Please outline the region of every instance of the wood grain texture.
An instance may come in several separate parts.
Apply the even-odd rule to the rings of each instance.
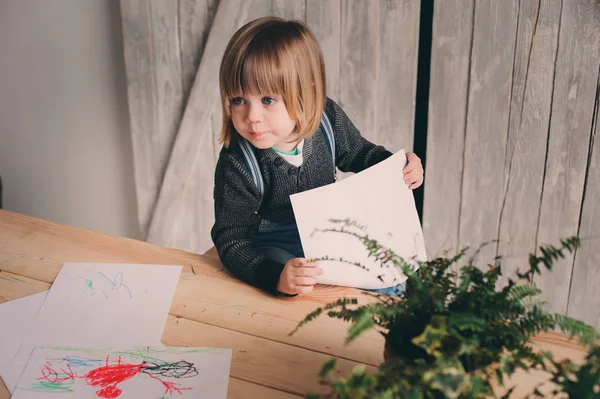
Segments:
[[[163,178],[171,152],[183,110],[184,96],[182,82],[182,72],[179,43],[178,9],[176,1],[144,0],[124,0],[120,2],[123,32],[131,135],[133,147],[136,191],[138,202],[138,217],[142,234],[145,238],[149,228]]]
[[[11,397],[10,392],[9,392],[1,378],[0,379],[0,399],[8,399]]]
[[[361,132],[364,137],[371,140],[375,138],[375,113],[374,108],[376,101],[377,89],[377,61],[378,57],[377,42],[378,19],[380,2],[371,2],[367,0],[342,0],[341,40],[340,79],[340,95],[339,104]]]
[[[423,230],[428,258],[433,258],[447,253],[454,254],[458,249],[458,239],[463,171],[463,159],[466,124],[466,114],[469,84],[470,55],[472,39],[474,1],[451,0],[435,2],[433,23],[427,149],[427,162],[424,185]]]
[[[299,20],[305,22],[306,14],[306,0],[271,0],[272,2],[271,15],[286,19]]]
[[[497,2],[475,2],[473,43],[472,47],[464,162],[459,240],[459,247],[469,246],[472,250],[476,250],[486,244],[481,250],[479,258],[482,265],[493,262],[495,254],[495,244],[487,244],[497,239],[499,219],[506,176],[505,156],[506,152],[513,62],[517,27],[518,0]]]
[[[554,68],[558,43],[558,28],[560,20],[561,0],[522,0],[520,7],[513,77],[506,164],[508,165],[508,177],[503,195],[503,203],[500,213],[500,224],[498,248],[497,254],[502,256],[503,274],[499,281],[501,285],[506,283],[508,278],[515,279],[517,270],[524,272],[528,264],[528,256],[536,251],[536,236],[545,164],[554,77]]]
[[[380,2],[377,29],[378,47],[376,76],[376,96],[374,106],[375,115],[373,136],[371,136],[374,142],[385,147],[394,153],[403,148],[407,153],[413,150],[414,126],[416,95],[420,9],[420,2],[409,0],[386,0]]]
[[[232,378],[230,376],[227,399],[243,399],[250,398],[273,399],[300,399],[302,396],[295,395],[271,388],[238,379]]]
[[[209,325],[170,315],[166,323],[163,343],[169,346],[194,346],[223,347],[232,348],[233,354],[230,376],[237,378],[250,381],[294,394],[301,395],[308,393],[316,393],[323,394],[327,392],[327,388],[319,384],[318,374],[323,364],[332,357],[301,348]],[[349,360],[339,359],[334,374],[338,376],[347,376],[358,363]],[[371,373],[375,372],[375,367],[367,366],[366,371]]]
[[[537,245],[560,245],[560,240],[578,234],[588,159],[591,129],[597,88],[598,68],[600,61],[600,45],[598,32],[600,28],[600,4],[595,1],[585,0],[563,1],[556,66],[555,86],[553,98],[545,176],[542,196]],[[566,313],[573,267],[573,256],[568,254],[566,258],[557,263],[552,272],[533,279],[544,292],[543,298],[549,302],[548,309],[555,312]]]
[[[179,41],[181,57],[183,96],[186,102],[192,87],[196,73],[198,69],[211,26],[215,15],[219,0],[178,0],[179,8]]]
[[[336,101],[339,101],[340,95],[340,63],[341,25],[341,0],[306,0],[306,22],[320,42],[326,68],[327,90],[328,96]]]
[[[250,9],[255,6],[254,1],[222,0],[219,4],[205,48],[202,58],[177,136],[169,164],[167,168],[148,235],[148,241],[162,245],[174,246],[178,239],[178,234],[187,235],[192,231],[182,229],[181,224],[189,215],[189,207],[185,207],[187,192],[195,186],[195,173],[202,173],[206,176],[211,176],[215,169],[198,171],[199,161],[205,153],[204,149],[212,147],[213,137],[211,115],[219,100],[218,72],[223,52],[230,38],[238,27],[248,19]],[[212,242],[198,242],[193,249],[200,251],[208,249]],[[212,185],[196,187],[196,189],[212,193]],[[210,221],[200,221],[198,226],[205,230],[209,228]]]
[[[217,257],[200,255],[173,249],[155,246],[144,242],[122,238],[61,225],[0,210],[0,270],[41,281],[47,285],[33,287],[26,292],[34,293],[39,292],[52,283],[65,262],[91,262],[181,265],[183,269],[171,307],[171,314],[212,325],[219,326],[273,340],[307,348],[316,351],[373,365],[379,364],[383,360],[381,351],[371,349],[383,347],[383,337],[374,331],[370,331],[348,346],[344,341],[347,324],[324,317],[319,318],[291,336],[287,336],[303,317],[320,306],[341,297],[356,297],[362,304],[374,301],[370,296],[362,295],[358,290],[342,287],[318,286],[314,295],[303,298],[284,299],[272,297],[234,278],[225,270]],[[0,290],[0,296],[6,295],[10,298],[17,294]],[[7,285],[18,286],[17,282],[6,281]],[[339,333],[321,333],[339,330]],[[232,299],[232,288],[236,293]]]
[[[41,290],[53,281],[64,261],[141,263],[178,264],[185,265],[171,310],[186,307],[189,318],[170,314],[163,336],[165,344],[226,347],[233,348],[232,376],[230,380],[229,398],[262,397],[266,398],[297,397],[288,392],[323,392],[315,373],[333,353],[323,346],[322,337],[341,338],[346,335],[348,324],[338,323],[316,329],[307,336],[291,336],[294,341],[284,342],[290,319],[302,317],[315,306],[343,296],[353,296],[354,289],[321,287],[311,296],[289,299],[271,297],[233,279],[221,270],[218,259],[155,246],[143,242],[92,232],[0,210],[0,270],[19,270],[18,274],[2,274],[28,280]],[[586,351],[560,333],[544,333],[532,339],[534,347],[550,351],[558,357],[581,361]],[[342,353],[337,376],[346,375],[358,360],[354,356],[361,351],[380,354],[383,342],[362,342],[360,351]],[[539,383],[547,379],[548,375],[518,372],[511,379],[517,386],[517,392],[529,392]],[[249,320],[264,331],[271,331],[270,336],[247,328],[243,319]],[[14,298],[25,296],[30,289],[24,285],[13,285],[21,289],[11,294]],[[5,296],[6,287],[17,282],[0,279],[0,296]],[[228,319],[223,325],[216,325],[217,314],[225,314]],[[193,315],[213,312],[211,319],[201,320]],[[318,345],[313,349],[305,347],[307,340]],[[249,313],[255,305],[262,313]],[[194,296],[204,290],[207,296]],[[371,373],[374,367],[366,367]],[[184,299],[177,304],[177,298]]]
[[[585,190],[583,201],[581,219],[579,229],[579,235],[582,240],[581,246],[577,250],[574,262],[567,312],[568,315],[584,321],[593,326],[600,332],[600,291],[597,286],[600,281],[600,235],[600,130],[598,126],[600,119],[600,67],[599,69],[596,91],[596,110],[592,133],[592,146],[587,171]]]
[[[341,0],[340,49],[340,71],[339,76],[340,82],[338,103],[366,139],[372,141],[376,140],[375,131],[375,108],[377,89],[378,40],[377,38],[380,1],[372,2],[365,0]],[[353,174],[352,172],[345,172],[337,171],[337,179],[341,180]]]
[[[48,290],[50,287],[50,283],[45,282],[21,275],[0,270],[0,304],[8,301],[35,294]]]

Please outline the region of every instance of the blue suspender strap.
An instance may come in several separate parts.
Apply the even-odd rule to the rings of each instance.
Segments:
[[[330,122],[328,117],[324,111],[322,116],[320,126],[325,136],[328,147],[332,157],[333,165],[333,169],[334,177],[336,176],[336,172],[335,149],[335,139],[332,126]]]
[[[256,212],[257,214],[262,202],[264,195],[265,190],[264,186],[264,182],[260,170],[255,154],[250,144],[244,139],[240,137],[239,143],[250,174],[252,179],[257,187],[259,191],[259,201]]]

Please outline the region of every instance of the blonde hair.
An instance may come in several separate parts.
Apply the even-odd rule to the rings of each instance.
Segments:
[[[223,115],[223,123],[220,140],[226,148],[230,145],[235,131],[231,117],[230,100],[247,93],[278,95],[282,96],[290,117],[296,124],[295,131],[300,139],[310,136],[317,130],[326,101],[326,85],[325,66],[320,46],[315,36],[303,22],[272,17],[264,17],[247,23],[236,32],[228,44],[221,63],[219,78]]]

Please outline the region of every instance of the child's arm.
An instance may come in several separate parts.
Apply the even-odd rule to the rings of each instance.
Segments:
[[[214,191],[215,211],[215,223],[211,231],[212,238],[221,260],[227,269],[237,277],[255,286],[274,294],[277,292],[277,284],[284,265],[266,259],[263,254],[254,247],[252,237],[257,230],[259,221],[255,213],[259,198],[259,193],[246,168],[244,161],[231,151],[224,149],[220,154],[215,173],[215,187]]]
[[[341,108],[332,100],[328,98],[325,111],[330,119],[334,132],[336,147],[336,165],[342,172],[352,172],[357,173],[370,167],[388,158],[392,153],[387,150],[382,146],[375,145],[361,136],[360,132]]]

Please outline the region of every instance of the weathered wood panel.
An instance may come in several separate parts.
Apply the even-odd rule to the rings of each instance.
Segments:
[[[433,23],[428,126],[427,149],[427,161],[425,178],[423,218],[423,228],[428,258],[444,255],[445,251],[453,255],[458,249],[458,242],[466,117],[466,112],[469,84],[470,53],[472,41],[474,0],[450,0],[435,2]]]
[[[376,67],[378,54],[376,33],[378,28],[377,23],[379,12],[380,2],[373,3],[366,0],[341,0],[340,50],[340,86],[338,103],[367,140],[374,141],[375,137],[375,111],[373,106],[377,97],[377,72]],[[353,173],[338,171],[338,179],[343,179]]]
[[[597,84],[598,68],[600,61],[599,23],[600,5],[597,1],[585,0],[571,0],[563,2],[556,67],[555,85],[553,98],[545,176],[541,204],[538,238],[538,245],[549,244],[558,244],[561,239],[578,234],[588,157],[590,138]],[[566,313],[572,274],[573,256],[568,254],[565,260],[559,262],[552,272],[534,280],[544,292],[543,298],[549,302],[548,307],[552,311]]]
[[[412,151],[413,147],[417,68],[418,58],[418,45],[420,13],[420,1],[406,0],[386,0],[380,2],[379,13],[377,24],[377,34],[378,42],[376,70],[376,97],[373,104],[375,116],[374,130],[371,136],[374,142],[384,146],[394,152],[399,150]]]
[[[151,221],[161,184],[181,118],[184,104],[179,39],[178,9],[177,2],[154,0],[122,0],[120,4],[124,39],[124,55],[128,86],[128,97],[134,164],[136,190],[138,201],[138,217],[142,234],[145,238]]]
[[[272,0],[272,6],[270,14],[281,18],[299,20],[305,22],[306,16],[306,0]]]
[[[184,98],[187,100],[193,84],[195,76],[199,66],[204,48],[218,4],[219,0],[179,0],[179,30],[183,88]]]
[[[366,139],[373,139],[375,128],[375,114],[373,105],[376,101],[376,83],[377,41],[376,33],[378,28],[377,23],[379,8],[379,2],[373,3],[367,0],[342,0],[341,7],[342,17],[341,21],[340,74],[341,85],[339,103]]]
[[[183,72],[185,97],[188,102],[189,97],[209,33],[218,5],[218,0],[180,0],[180,21],[181,53]],[[214,218],[214,211],[212,193],[213,180],[211,173],[194,173],[195,179],[192,179],[194,195],[190,197],[190,191],[186,192],[184,197],[186,217],[181,221],[181,229],[186,232],[177,236],[176,247],[194,250],[201,250],[211,245],[210,227],[206,228],[202,225],[210,226]],[[214,170],[217,158],[217,143],[221,125],[221,112],[220,107],[214,107],[211,117],[211,121],[218,120],[216,124],[209,125],[204,129],[198,129],[197,134],[207,134],[207,143],[199,149],[197,169],[202,172]]]
[[[183,81],[184,97],[187,102],[193,83],[196,73],[198,69],[211,26],[218,6],[219,0],[179,0],[180,41],[183,77]],[[210,145],[204,148],[205,154],[202,158],[210,166],[211,159],[210,155],[212,152],[212,164],[215,166],[218,154],[218,140],[221,127],[221,107],[214,107],[212,118],[214,122],[212,130],[213,138],[212,149]],[[207,211],[201,208],[201,214]],[[209,204],[210,211],[212,212],[212,205]],[[195,217],[202,217],[200,214]]]
[[[212,198],[214,165],[209,169],[199,169],[204,158],[204,148],[213,149],[213,110],[219,103],[218,72],[223,52],[231,36],[245,22],[267,14],[270,8],[265,7],[265,3],[258,1],[221,0],[219,4],[189,98],[161,189],[147,240],[153,243],[196,251],[203,251],[212,245],[209,234],[212,221],[199,219],[199,215],[194,215],[198,205],[203,203],[203,199]],[[205,205],[201,213],[209,215],[208,209]]]
[[[340,55],[341,33],[341,5],[340,0],[306,0],[306,22],[313,31],[320,43],[326,67],[327,89],[328,96],[337,101],[340,99]]]
[[[536,239],[541,196],[544,174],[554,75],[554,67],[557,51],[561,4],[561,0],[521,0],[515,56],[509,125],[507,156],[508,174],[500,216],[500,229],[498,247],[498,255],[502,256],[503,276],[499,283],[504,283],[509,278],[516,278],[516,270],[524,271],[528,264],[528,255],[536,251]]]
[[[576,253],[567,310],[567,314],[595,326],[600,332],[600,290],[598,286],[600,282],[600,251],[598,250],[600,241],[600,130],[597,126],[600,122],[600,67],[598,73],[596,91],[596,109],[591,140],[591,146],[590,161],[588,165],[585,190],[579,234],[583,243]]]
[[[474,26],[465,145],[459,240],[460,247],[469,246],[475,250],[497,239],[499,224],[499,217],[506,176],[505,165],[511,85],[518,11],[518,0],[475,2]],[[488,244],[481,249],[480,258],[483,262],[491,262],[495,255],[495,245]]]

